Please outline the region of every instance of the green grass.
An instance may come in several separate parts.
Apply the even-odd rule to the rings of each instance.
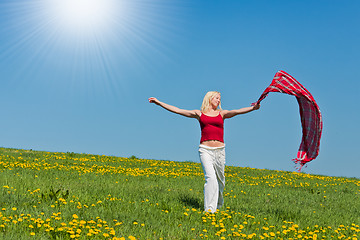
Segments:
[[[263,239],[267,238],[278,239],[357,239],[360,232],[360,179],[321,176],[299,173],[235,167],[226,167],[225,206],[214,214],[203,213],[203,189],[204,179],[200,163],[147,160],[149,159],[126,158],[70,153],[58,153],[0,148],[0,239],[200,239],[204,238],[213,239]]]

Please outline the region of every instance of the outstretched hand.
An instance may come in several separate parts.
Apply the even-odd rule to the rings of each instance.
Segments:
[[[260,108],[260,104],[258,102],[257,104],[253,105],[253,110],[258,110]]]
[[[158,105],[159,105],[159,100],[158,99],[154,97],[151,97],[148,99],[149,103],[154,103]]]

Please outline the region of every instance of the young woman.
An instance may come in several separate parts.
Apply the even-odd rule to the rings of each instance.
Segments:
[[[188,110],[180,109],[174,106],[164,103],[153,97],[149,98],[149,102],[156,104],[171,112],[191,118],[195,118],[200,122],[201,132],[201,137],[199,149],[199,154],[205,177],[204,194],[204,210],[213,213],[223,205],[223,192],[225,185],[225,177],[224,173],[225,167],[225,146],[223,137],[224,133],[224,119],[231,118],[237,115],[247,113],[260,108],[260,105],[256,105],[235,110],[221,110],[221,96],[219,92],[211,91],[206,94],[202,102],[201,110]]]

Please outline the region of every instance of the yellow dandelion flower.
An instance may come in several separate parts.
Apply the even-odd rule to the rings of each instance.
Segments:
[[[31,232],[30,235],[33,236],[35,235],[35,232]]]

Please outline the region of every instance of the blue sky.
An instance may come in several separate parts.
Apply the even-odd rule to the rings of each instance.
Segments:
[[[112,155],[127,157],[132,155],[149,159],[199,162],[198,151],[200,128],[197,121],[173,114],[147,102],[151,95],[164,102],[186,109],[199,109],[206,91],[216,90],[222,92],[222,105],[225,110],[250,106],[270,83],[276,71],[283,70],[292,75],[312,93],[322,112],[324,124],[319,156],[302,171],[308,173],[335,176],[360,177],[359,136],[360,111],[357,101],[359,87],[360,45],[360,3],[356,1],[169,1],[162,0],[120,1],[107,0],[112,7],[106,16],[99,16],[99,24],[93,18],[81,21],[73,15],[82,15],[80,11],[68,17],[65,9],[66,19],[56,12],[59,8],[50,8],[45,0],[1,0],[0,5],[0,81],[1,123],[0,146],[13,148]],[[225,136],[228,165],[266,169],[294,171],[293,159],[301,142],[301,127],[298,106],[295,97],[272,92],[263,102],[260,110],[225,121]]]

